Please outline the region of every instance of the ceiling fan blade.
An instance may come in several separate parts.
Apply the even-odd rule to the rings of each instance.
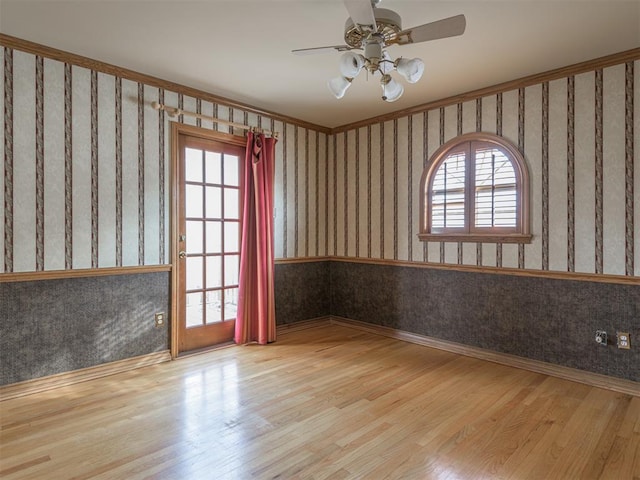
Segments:
[[[352,50],[352,47],[345,45],[334,45],[336,46],[315,47],[311,48],[297,49],[291,51],[295,55],[303,56],[305,55],[322,54],[327,53],[335,51],[342,52]]]
[[[369,31],[376,31],[377,29],[376,21],[371,0],[343,0],[351,19],[356,27],[357,25],[362,32],[364,30]]]
[[[390,44],[402,44],[417,43],[462,35],[466,27],[466,20],[463,14],[459,15],[407,29],[400,32],[393,38],[386,43]]]

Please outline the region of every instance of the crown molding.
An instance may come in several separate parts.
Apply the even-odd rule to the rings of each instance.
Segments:
[[[15,37],[0,33],[0,45],[9,48],[55,60],[77,66],[155,87],[167,90],[214,103],[238,109],[283,122],[327,134],[331,134],[331,129],[271,111],[259,109],[253,106],[197,89],[124,68],[111,64]]]

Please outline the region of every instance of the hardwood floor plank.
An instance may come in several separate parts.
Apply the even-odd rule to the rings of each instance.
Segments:
[[[632,398],[623,396],[614,399],[614,403],[612,406],[612,412],[607,423],[602,431],[594,448],[594,453],[590,456],[586,465],[583,471],[597,473],[597,478],[600,478],[604,473],[607,458],[613,454],[612,450],[619,431]]]
[[[599,477],[601,479],[633,479],[640,478],[640,469],[638,468],[640,462],[636,462],[634,469],[634,459],[640,458],[640,447],[629,442],[618,435],[614,440],[608,457]]]
[[[6,480],[44,479],[157,480],[172,479],[395,479],[597,479],[640,480],[640,398],[405,342],[344,326],[327,324],[304,329],[292,329],[270,346],[230,347],[0,402],[0,476]]]
[[[41,457],[32,459],[21,464],[15,465],[12,467],[0,470],[0,477],[4,477],[12,474],[19,473],[24,470],[37,465],[47,462],[51,460],[49,455]]]

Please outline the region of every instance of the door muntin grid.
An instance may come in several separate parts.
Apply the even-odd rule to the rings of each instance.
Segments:
[[[240,158],[234,154],[190,147],[185,147],[185,194],[186,308],[186,328],[193,328],[232,320],[236,318],[240,251],[240,216],[241,208],[240,185]]]

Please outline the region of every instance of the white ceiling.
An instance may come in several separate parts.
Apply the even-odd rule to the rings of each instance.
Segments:
[[[380,6],[398,12],[406,28],[462,13],[466,15],[467,29],[463,36],[419,44],[390,47],[392,57],[421,57],[426,65],[425,74],[418,84],[406,85],[403,97],[393,104],[381,101],[379,84],[361,73],[342,100],[336,100],[326,88],[326,80],[338,74],[340,52],[309,56],[293,56],[290,49],[342,44],[344,23],[348,15],[341,0],[0,0],[0,32],[203,90],[259,108],[327,127],[334,127],[625,50],[640,47],[640,2],[615,0],[559,0],[463,1],[384,0]]]

